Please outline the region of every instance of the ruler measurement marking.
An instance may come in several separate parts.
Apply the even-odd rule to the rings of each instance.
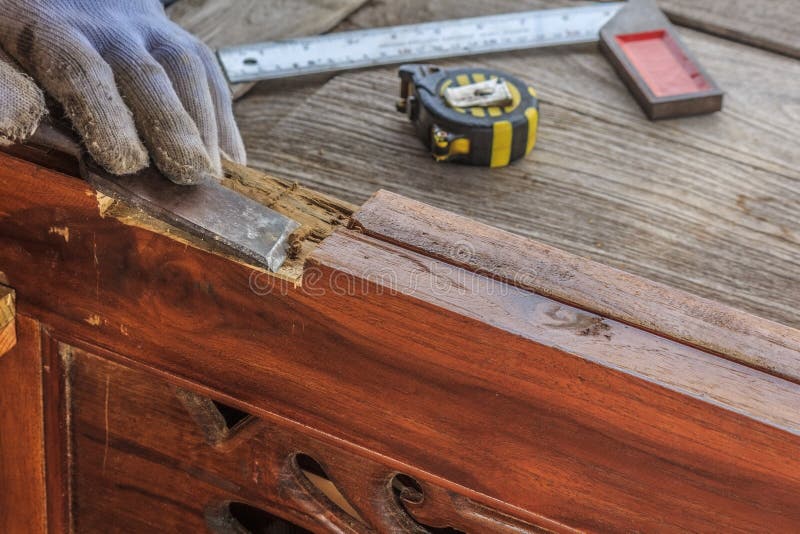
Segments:
[[[584,43],[597,40],[600,27],[615,14],[622,4],[605,4],[545,10],[382,28],[375,28],[267,43],[261,43],[221,49],[217,54],[231,82],[252,81],[391,64],[555,45]]]

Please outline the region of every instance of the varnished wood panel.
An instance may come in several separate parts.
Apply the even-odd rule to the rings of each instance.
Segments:
[[[540,532],[535,526],[482,508],[463,497],[433,485],[416,483],[425,496],[413,500],[410,495],[397,496],[391,485],[396,474],[393,469],[278,424],[251,417],[228,429],[209,399],[154,378],[143,371],[128,368],[72,348],[71,405],[75,447],[74,462],[75,532],[107,532],[110,525],[125,525],[125,532],[205,532],[236,533],[236,522],[227,516],[225,502],[242,502],[316,532],[427,532],[418,520],[433,526],[455,526],[470,532]],[[298,462],[297,453],[313,458],[324,467],[324,473],[308,474]],[[309,481],[321,481],[341,492],[338,506]],[[277,525],[265,522],[256,532],[277,532]],[[543,518],[540,525],[559,528]]]
[[[7,534],[36,534],[46,532],[47,521],[46,506],[42,385],[41,337],[38,323],[26,317],[17,316],[18,340],[17,346],[0,360],[0,532]]]
[[[334,233],[315,251],[301,287],[278,283],[272,286],[243,266],[99,215],[95,197],[82,182],[4,157],[0,161],[0,190],[5,217],[0,226],[0,263],[19,295],[19,310],[35,313],[72,342],[114,349],[108,356],[143,366],[175,383],[190,385],[267,420],[301,426],[321,440],[348,449],[526,522],[543,516],[572,528],[606,531],[625,529],[753,530],[768,523],[774,531],[790,531],[798,521],[800,478],[797,385],[636,330],[561,304],[554,308],[535,294],[382,241],[349,232]],[[613,355],[650,364],[655,368],[646,376],[612,364]],[[68,224],[70,240],[48,230]],[[651,351],[627,335],[655,344]],[[720,370],[692,373],[700,364]]]
[[[572,252],[795,327],[800,326],[795,302],[800,301],[800,222],[795,209],[800,203],[800,160],[795,145],[800,133],[800,99],[793,80],[800,79],[800,64],[795,60],[697,32],[681,29],[681,36],[726,94],[725,110],[713,115],[655,123],[648,121],[604,57],[594,48],[520,52],[450,61],[443,64],[474,65],[503,69],[536,87],[542,106],[537,146],[526,160],[499,170],[435,163],[416,137],[407,118],[392,108],[400,85],[394,68],[337,76],[262,137],[251,137],[250,164],[355,202],[363,202],[378,189],[384,188]],[[535,7],[538,2],[441,2],[380,3],[362,8],[349,20],[360,27],[388,24]]]

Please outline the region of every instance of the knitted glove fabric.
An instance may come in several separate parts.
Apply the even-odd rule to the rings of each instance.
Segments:
[[[0,144],[6,144],[25,141],[35,130],[41,118],[46,112],[44,97],[41,91],[31,78],[20,72],[13,64],[13,60],[0,50]]]
[[[229,159],[245,163],[244,147],[233,117],[231,95],[214,57],[207,47],[168,19],[159,0],[0,0],[0,45],[52,96],[61,104],[93,158],[110,172],[121,175],[136,172],[148,165],[148,152],[161,172],[176,183],[189,184],[221,175],[220,149]]]

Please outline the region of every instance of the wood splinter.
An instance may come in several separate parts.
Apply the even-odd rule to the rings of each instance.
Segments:
[[[12,349],[16,344],[15,311],[15,295],[13,290],[7,286],[0,285],[0,356],[4,355]]]

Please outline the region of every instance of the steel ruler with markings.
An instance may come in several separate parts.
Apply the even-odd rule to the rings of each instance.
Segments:
[[[653,0],[631,0],[627,2],[599,3],[575,7],[541,10],[345,32],[289,40],[242,45],[218,50],[219,60],[230,82],[234,83],[293,77],[321,73],[331,73],[383,65],[407,64],[436,59],[545,47],[597,42],[650,118],[657,119],[712,112],[721,109],[723,93],[704,70],[681,40],[678,33]]]
[[[218,51],[218,57],[230,82],[238,83],[322,73],[331,73],[374,66],[416,62],[444,58],[533,48],[594,42],[598,41],[600,30],[625,3],[617,2],[565,8],[541,10],[345,32],[280,41],[259,43],[223,48]]]

